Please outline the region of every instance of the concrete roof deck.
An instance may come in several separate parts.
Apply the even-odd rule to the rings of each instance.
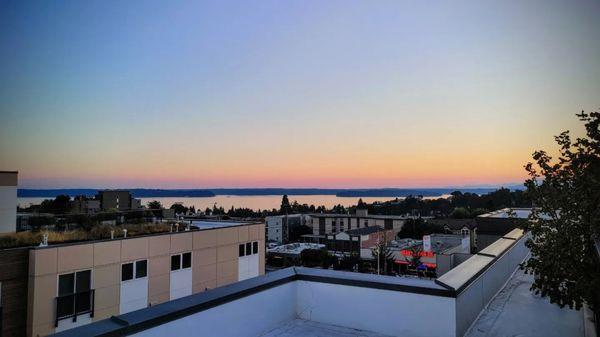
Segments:
[[[390,337],[374,332],[354,329],[327,324],[311,321],[297,319],[286,323],[260,336],[261,337]]]
[[[535,295],[529,290],[533,281],[533,275],[527,275],[521,270],[517,270],[501,291],[497,294],[483,311],[464,337],[493,337],[516,336],[522,337],[533,336],[556,337],[584,337],[584,316],[583,312],[560,307],[550,303],[548,299]]]

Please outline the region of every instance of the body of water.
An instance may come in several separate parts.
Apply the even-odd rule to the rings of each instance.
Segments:
[[[272,208],[280,209],[282,195],[241,196],[225,195],[218,195],[213,197],[173,197],[151,198],[140,198],[144,205],[153,200],[159,200],[163,206],[167,208],[175,203],[179,202],[188,207],[193,206],[199,210],[205,210],[207,207],[212,208],[214,204],[227,210],[232,207],[239,208],[249,208],[255,210],[274,209]],[[289,197],[290,202],[297,201],[301,204],[305,204],[319,206],[323,205],[328,208],[340,204],[346,207],[356,205],[359,197],[338,197],[334,195],[293,195]],[[43,200],[49,198],[18,198],[18,202],[21,207],[26,207],[32,204],[40,204]],[[385,201],[395,199],[391,197],[362,197],[363,201],[369,203],[376,201]],[[433,197],[426,197],[426,199],[434,199],[447,196],[448,195]]]

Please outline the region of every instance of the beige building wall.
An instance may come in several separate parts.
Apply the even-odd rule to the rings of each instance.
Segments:
[[[238,281],[238,244],[254,241],[259,241],[259,274],[263,275],[265,271],[265,224],[259,224],[158,235],[137,238],[119,239],[94,243],[90,242],[70,245],[38,248],[30,250],[27,336],[44,336],[55,332],[55,299],[57,295],[58,275],[88,269],[92,270],[92,289],[95,289],[93,321],[101,320],[119,314],[120,287],[121,281],[121,264],[144,259],[148,259],[148,305],[155,305],[169,300],[170,260],[172,254],[192,251],[192,270],[193,294]]]

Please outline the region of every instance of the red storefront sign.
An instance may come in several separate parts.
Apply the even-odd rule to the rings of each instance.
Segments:
[[[428,257],[432,258],[434,257],[434,253],[430,251],[420,251],[419,254],[420,257]],[[411,257],[413,256],[413,252],[410,250],[401,250],[401,254],[404,256]]]

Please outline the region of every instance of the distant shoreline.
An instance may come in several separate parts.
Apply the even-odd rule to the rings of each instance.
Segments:
[[[334,195],[338,197],[346,197],[350,198],[363,197],[398,197],[417,196],[432,197],[451,193],[455,191],[459,191],[463,193],[469,193],[484,194],[492,192],[501,187],[479,188],[458,188],[410,188],[412,189],[394,188],[364,189],[330,189],[308,188],[237,188],[205,189],[142,189],[138,188],[126,189],[132,192],[133,196],[137,198],[162,197],[213,197],[219,195],[248,196],[286,195]],[[62,194],[71,196],[84,195],[90,197],[94,196],[99,189],[18,189],[18,197],[22,198],[37,197],[43,197],[52,198]],[[505,187],[512,190],[524,188],[519,185],[510,185]]]

